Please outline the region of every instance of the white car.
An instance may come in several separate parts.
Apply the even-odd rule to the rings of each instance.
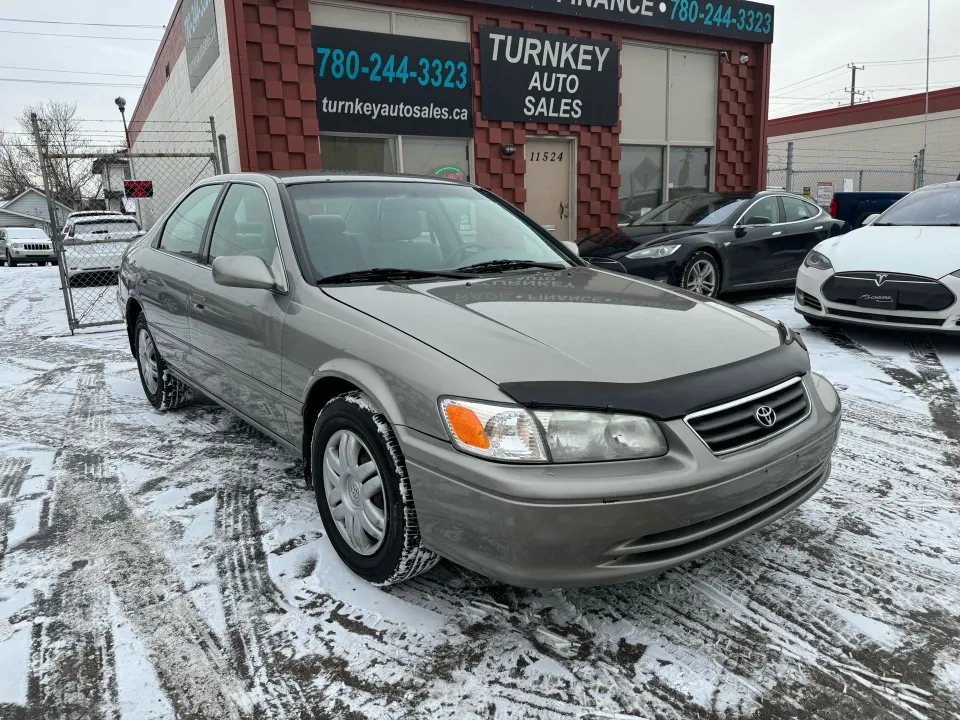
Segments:
[[[42,229],[23,227],[0,228],[0,265],[6,264],[13,268],[19,264],[35,263],[39,266],[56,262],[56,254],[51,240]]]
[[[821,242],[807,256],[798,274],[794,308],[812,324],[839,322],[882,327],[960,332],[960,181],[926,187],[911,193],[881,214],[867,219],[867,225],[850,233]]]
[[[131,241],[144,234],[134,217],[120,215],[81,216],[69,224],[63,241],[66,273],[69,277],[82,276],[87,279],[106,283],[115,282],[122,255]]]
[[[113,210],[91,210],[89,211],[75,211],[70,213],[67,217],[61,232],[61,236],[66,236],[72,222],[78,219],[88,217],[94,217],[107,215],[112,216],[121,216],[124,214],[119,211]]]

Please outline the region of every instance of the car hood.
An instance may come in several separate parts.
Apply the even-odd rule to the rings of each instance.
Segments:
[[[323,286],[323,291],[335,299],[403,331],[468,366],[497,384],[530,380],[633,383],[653,382],[733,363],[776,349],[782,342],[776,324],[739,311],[723,303],[700,298],[655,283],[581,266],[566,271],[525,273],[478,280],[402,284]]]
[[[681,227],[666,225],[645,225],[643,226],[618,228],[601,231],[578,242],[580,255],[585,258],[598,257],[617,259],[634,250],[642,247],[676,241],[704,234],[716,228],[707,226],[685,226]]]
[[[816,249],[829,258],[836,272],[865,271],[891,272],[935,278],[940,278],[960,269],[960,227],[879,227],[869,226],[823,242]]]

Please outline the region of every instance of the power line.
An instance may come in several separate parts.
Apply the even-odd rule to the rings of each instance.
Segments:
[[[0,78],[0,82],[9,82],[32,83],[70,85],[97,86],[112,87],[119,87],[142,88],[142,85],[137,84],[115,83],[103,83],[80,81],[27,79],[19,78]]]
[[[105,23],[74,22],[15,18],[0,18],[0,21],[7,22],[14,22],[44,24],[83,26],[132,28],[143,29],[165,29],[165,25],[145,25],[127,24]]]
[[[43,68],[35,68],[16,66],[6,66],[0,65],[0,69],[11,69],[24,71],[47,72],[73,74],[98,75],[107,76],[136,78],[145,79],[144,75],[123,74],[94,71],[85,71],[67,70]]]
[[[77,39],[93,39],[116,40],[128,40],[139,41],[160,42],[161,38],[141,38],[122,36],[105,36],[83,35],[77,35],[58,33],[53,33],[33,32],[10,30],[0,30],[0,33],[9,34],[56,37],[60,38]]]
[[[839,66],[810,77],[778,88],[771,92],[778,92],[793,86],[798,85],[838,70],[846,70],[846,66]]]

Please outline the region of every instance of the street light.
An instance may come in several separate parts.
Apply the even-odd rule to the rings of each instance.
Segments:
[[[123,122],[127,151],[130,152],[130,145],[129,136],[125,114],[126,100],[122,97],[116,97],[115,102],[120,112]]]

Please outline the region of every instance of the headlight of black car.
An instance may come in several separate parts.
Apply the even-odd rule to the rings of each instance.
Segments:
[[[804,267],[821,270],[829,270],[833,269],[831,261],[824,255],[814,250],[811,250],[806,257],[803,263]]]

